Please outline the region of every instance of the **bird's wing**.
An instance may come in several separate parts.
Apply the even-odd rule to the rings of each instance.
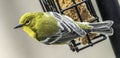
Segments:
[[[75,24],[73,20],[71,19],[73,18],[67,17],[69,16],[59,14],[55,12],[50,12],[50,14],[54,16],[56,19],[57,17],[57,19],[65,29],[69,32],[73,31],[79,35],[79,36],[83,36],[87,34],[86,33],[83,29],[79,28],[77,24]]]
[[[44,43],[51,44],[56,44],[58,42],[62,42],[60,43],[66,42],[72,40],[77,37],[84,36],[86,35],[86,32],[82,29],[77,26],[77,24],[75,24],[73,20],[67,16],[58,14],[59,13],[53,12],[48,12],[49,14],[55,17],[58,22],[58,26],[60,27],[59,32],[58,32],[55,34],[47,38],[46,39],[44,42]]]

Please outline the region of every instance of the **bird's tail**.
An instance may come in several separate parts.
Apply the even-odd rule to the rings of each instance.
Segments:
[[[89,23],[89,25],[93,27],[91,30],[91,32],[96,32],[109,35],[109,36],[113,35],[114,32],[112,27],[110,26],[112,26],[114,22],[110,20],[107,21],[106,21],[95,23]]]

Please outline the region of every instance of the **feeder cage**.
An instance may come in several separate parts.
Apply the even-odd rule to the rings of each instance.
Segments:
[[[79,19],[80,22],[84,22],[85,21],[82,17],[82,13],[81,15],[79,7],[84,4],[85,4],[86,9],[88,10],[90,15],[94,17],[92,18],[93,19],[86,21],[91,23],[98,22],[99,22],[99,18],[96,13],[95,11],[92,3],[91,0],[82,0],[77,2],[74,0],[68,0],[71,1],[71,5],[70,5],[66,7],[62,7],[62,4],[61,6],[60,2],[65,3],[64,1],[56,0],[39,0],[41,5],[44,12],[47,12],[51,11],[56,12],[63,14],[67,15],[66,14],[66,12],[69,10],[74,9],[74,11],[78,18],[76,19]],[[91,39],[89,33],[86,35],[87,41],[88,41],[86,45],[79,47],[77,47],[81,45],[81,42],[76,42],[76,40],[72,40],[70,44],[69,45],[72,51],[74,51],[79,52],[79,51],[94,45],[95,44],[96,44],[106,39],[106,36],[102,34],[100,34]],[[99,41],[98,39],[99,37]]]

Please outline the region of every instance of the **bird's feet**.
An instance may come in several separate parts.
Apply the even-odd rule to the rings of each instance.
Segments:
[[[76,43],[75,40],[72,40],[69,44],[70,50],[74,51],[73,52],[77,51],[75,52],[79,52],[79,50],[77,46],[81,44],[82,43]]]

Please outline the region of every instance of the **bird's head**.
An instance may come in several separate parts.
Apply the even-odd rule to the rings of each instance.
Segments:
[[[19,26],[18,24],[15,28],[14,26],[14,29],[17,29],[22,27],[25,32],[29,34],[27,35],[29,35],[34,38],[35,38],[36,34],[36,28],[38,28],[34,25],[36,25],[38,20],[39,20],[38,17],[40,17],[44,14],[41,12],[28,12],[30,13],[26,13],[23,15],[22,16],[19,21]]]

